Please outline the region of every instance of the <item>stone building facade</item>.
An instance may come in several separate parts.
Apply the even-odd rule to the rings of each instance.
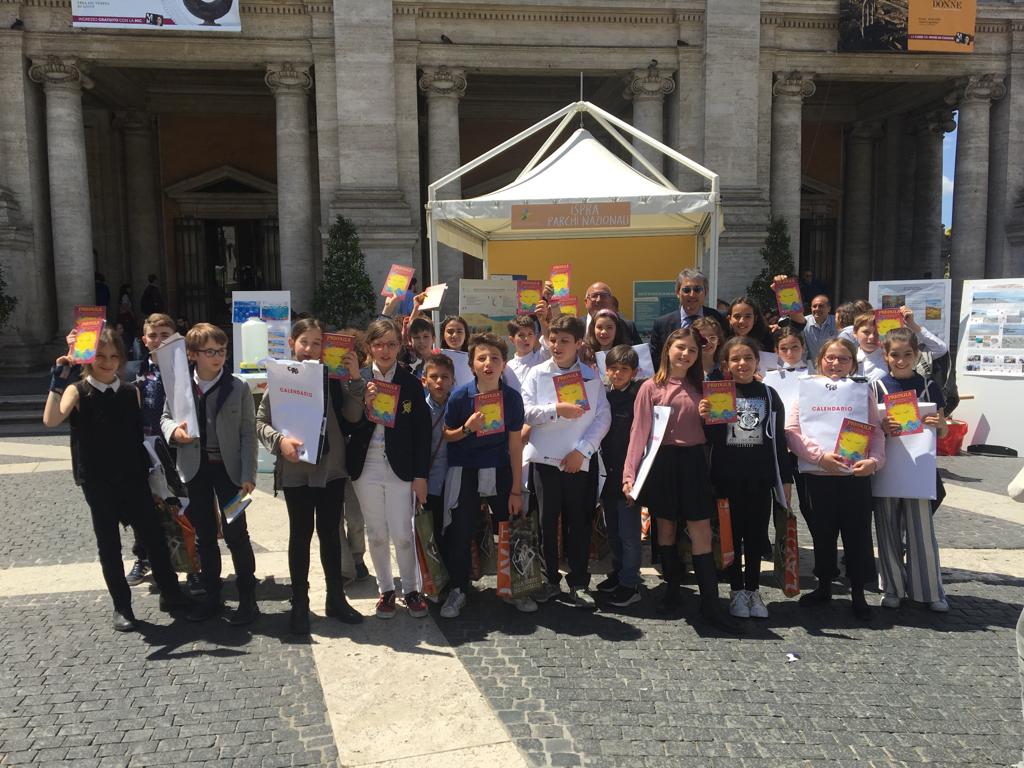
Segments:
[[[581,95],[721,174],[726,230],[721,237],[720,296],[738,295],[756,271],[769,213],[785,217],[802,262],[843,297],[861,296],[872,277],[942,275],[942,139],[959,117],[951,265],[953,279],[1024,275],[1024,4],[1013,0],[980,0],[976,50],[972,55],[837,53],[837,0],[567,0],[556,4],[521,0],[251,0],[241,3],[243,34],[72,29],[69,0],[0,0],[0,264],[20,304],[0,343],[9,366],[37,364],[70,324],[74,305],[94,302],[94,271],[103,272],[116,300],[121,283],[133,287],[136,308],[148,275],[156,273],[173,314],[226,322],[225,296],[234,288],[290,288],[296,309],[310,306],[327,226],[340,213],[356,222],[375,283],[393,262],[424,266],[423,199],[426,184]],[[528,146],[443,191],[447,197],[479,195],[512,179]],[[474,276],[477,264],[449,250],[442,258],[442,278]],[[670,168],[680,190],[700,182]]]

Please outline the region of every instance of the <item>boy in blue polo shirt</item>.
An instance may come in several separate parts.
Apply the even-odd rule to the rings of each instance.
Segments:
[[[444,536],[445,557],[451,579],[451,591],[441,610],[442,618],[456,618],[464,607],[470,578],[472,536],[478,524],[481,502],[486,501],[490,506],[495,523],[520,514],[522,507],[522,429],[524,425],[524,407],[521,395],[501,380],[509,352],[506,343],[494,333],[482,333],[471,336],[468,352],[474,380],[454,390],[449,399],[445,413],[445,438],[447,442],[448,471],[445,483],[444,517],[451,517]],[[527,598],[505,600],[524,612],[537,611],[536,602]],[[501,392],[500,403],[483,404],[478,397]]]

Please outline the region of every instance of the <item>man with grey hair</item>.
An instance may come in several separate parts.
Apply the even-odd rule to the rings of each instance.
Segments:
[[[716,310],[704,304],[707,296],[708,282],[706,275],[699,268],[687,268],[680,272],[676,281],[676,292],[681,307],[654,320],[650,342],[653,364],[658,367],[665,339],[675,330],[688,327],[699,317],[708,317],[717,321],[727,333],[729,327],[723,316]]]

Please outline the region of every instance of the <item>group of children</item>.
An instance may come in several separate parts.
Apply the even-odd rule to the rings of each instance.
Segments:
[[[871,514],[878,532],[884,607],[896,608],[908,596],[938,611],[947,610],[928,500],[872,498],[871,477],[884,464],[886,435],[895,440],[900,426],[878,415],[885,393],[908,390],[938,407],[924,422],[941,433],[945,428],[941,391],[915,371],[920,341],[937,346],[906,309],[907,325],[878,339],[872,314],[858,315],[846,333],[823,342],[815,360],[807,360],[804,338],[793,326],[770,329],[753,299],[733,301],[723,323],[710,312],[668,335],[653,354],[654,377],[639,381],[640,358],[617,312],[602,308],[588,321],[554,313],[546,303],[508,323],[507,336],[473,332],[462,317],[444,318],[438,349],[432,323],[419,312],[420,295],[403,323],[393,319],[395,301],[361,333],[359,347],[343,357],[347,381],[330,380],[319,461],[300,461],[301,442],[274,427],[272,396],[264,396],[256,413],[248,385],[224,371],[228,340],[222,329],[202,322],[185,335],[199,435],[172,417],[154,364],[148,363],[137,385],[119,380],[125,350],[116,335],[104,330],[94,362],[76,371],[69,353],[56,360],[44,420],[49,427],[70,420],[74,474],[91,510],[103,573],[114,604],[114,628],[127,631],[136,624],[120,557],[119,522],[132,525],[153,569],[164,609],[188,609],[188,619],[208,620],[222,611],[219,532],[231,552],[240,599],[231,623],[248,624],[257,618],[255,563],[244,511],[228,521],[221,510],[255,488],[258,440],[275,458],[275,489],[283,492],[289,519],[288,563],[292,585],[291,630],[309,633],[309,567],[312,532],[317,532],[327,592],[325,613],[347,623],[363,618],[346,600],[341,559],[349,483],[361,511],[378,588],[377,618],[392,618],[400,602],[413,618],[429,613],[417,560],[414,516],[419,506],[432,514],[439,550],[450,576],[447,593],[439,598],[441,618],[455,619],[466,606],[472,574],[472,543],[485,504],[494,524],[525,514],[538,514],[545,583],[531,595],[505,599],[519,611],[532,612],[553,598],[585,610],[596,608],[589,569],[594,515],[602,512],[612,553],[613,571],[595,587],[610,606],[627,607],[643,600],[641,506],[650,511],[653,552],[665,582],[657,609],[673,613],[681,603],[680,537],[687,536],[700,597],[699,618],[723,631],[740,632],[736,618],[765,618],[769,614],[759,587],[772,509],[790,509],[793,484],[813,539],[817,588],[801,597],[801,605],[816,606],[830,600],[838,570],[837,537],[842,535],[853,613],[864,620],[872,615],[863,592],[875,583]],[[143,438],[166,440],[187,490],[200,563],[201,601],[179,590],[153,510]],[[867,455],[851,466],[808,434],[792,385],[813,372],[850,391],[860,418],[875,427]],[[735,557],[727,569],[731,590],[728,612],[720,606],[712,521],[719,500],[727,500]],[[325,324],[306,317],[294,323],[289,342],[294,360],[320,360]],[[712,425],[703,382],[725,379],[735,383],[736,420]],[[383,382],[398,386],[396,417],[387,427],[367,415]],[[146,319],[142,340],[152,351],[175,330],[170,317],[156,314]],[[447,350],[465,353],[472,378],[456,388],[456,366]],[[500,425],[488,422],[478,402],[500,400]],[[560,397],[559,378],[569,375],[578,387],[572,400]],[[777,352],[779,368],[763,374],[760,363],[762,351]],[[397,558],[400,582],[392,574],[391,547]],[[561,556],[568,565],[562,590]]]

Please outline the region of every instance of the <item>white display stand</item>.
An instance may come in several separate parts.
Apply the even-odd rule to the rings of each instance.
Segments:
[[[1010,447],[1024,455],[1024,408],[1020,408],[1020,398],[1024,390],[1024,380],[1019,376],[987,374],[975,375],[968,371],[969,360],[977,351],[965,344],[976,290],[1024,284],[1024,278],[964,281],[960,315],[959,340],[956,358],[957,383],[962,399],[953,417],[968,424],[968,432],[963,443],[964,447],[980,443]]]

